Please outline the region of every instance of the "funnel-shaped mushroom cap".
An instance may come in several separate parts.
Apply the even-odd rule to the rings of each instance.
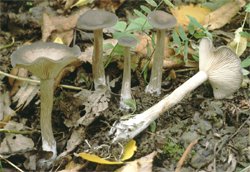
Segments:
[[[207,38],[203,38],[200,43],[199,48],[199,70],[201,71],[205,71],[208,75],[208,79],[213,89],[214,96],[217,100],[218,99],[224,98],[232,94],[238,89],[239,89],[242,81],[243,77],[241,70],[240,60],[234,52],[229,48],[225,46],[222,46],[215,49],[213,45],[211,40]]]
[[[168,29],[172,28],[176,25],[177,21],[175,17],[163,11],[157,10],[155,11],[154,11],[150,13],[149,12],[148,19],[149,22],[154,28],[159,29]]]
[[[119,38],[118,39],[118,44],[125,47],[134,47],[137,43],[137,41],[134,37],[130,36],[123,36]]]
[[[116,15],[112,13],[102,10],[90,10],[80,16],[77,22],[77,28],[88,30],[94,30],[106,28],[115,25],[118,19]]]
[[[19,48],[11,55],[11,62],[12,66],[17,66],[25,68],[41,79],[44,79],[55,78],[62,69],[66,66],[75,61],[77,61],[77,57],[81,54],[80,50],[78,46],[76,46],[72,48],[68,47],[65,45],[54,43],[50,43],[38,42],[30,45],[26,45]]]

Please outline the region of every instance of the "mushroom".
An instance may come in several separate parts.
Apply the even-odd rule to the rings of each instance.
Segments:
[[[53,102],[53,98],[55,79],[63,68],[68,65],[78,60],[77,58],[80,54],[80,49],[76,46],[72,48],[68,47],[65,45],[54,43],[50,43],[38,42],[30,45],[26,45],[19,48],[11,55],[11,63],[14,68],[15,66],[24,68],[28,70],[35,75],[40,79],[40,100],[41,102],[40,123],[42,139],[42,150],[54,153],[50,159],[51,161],[55,159],[57,154],[55,137],[54,139],[52,128],[51,117]]]
[[[149,23],[156,29],[157,35],[157,39],[156,46],[153,59],[152,69],[149,83],[146,87],[145,92],[146,92],[159,95],[161,93],[162,73],[163,63],[165,44],[165,31],[168,29],[172,28],[176,25],[176,21],[175,17],[163,11],[157,10],[150,13],[149,12],[148,19]]]
[[[212,86],[213,90],[214,97],[217,99],[221,99],[233,94],[236,90],[240,88],[243,76],[241,70],[240,60],[234,52],[229,48],[225,46],[222,46],[218,48],[214,48],[211,40],[207,38],[203,38],[200,43],[199,48],[199,72],[192,77],[176,89],[169,95],[156,104],[151,107],[142,113],[138,114],[131,118],[127,120],[114,124],[110,131],[110,135],[114,135],[113,141],[130,139],[134,137],[149,126],[153,121],[170,108],[174,106],[184,98],[184,96],[196,88],[204,82],[208,80]]]
[[[123,76],[121,94],[120,105],[120,109],[122,109],[129,110],[131,107],[125,102],[127,102],[132,99],[131,92],[131,63],[130,48],[135,46],[137,44],[137,40],[134,37],[130,36],[123,36],[118,39],[118,44],[122,46],[124,50],[124,63]]]
[[[103,54],[103,28],[111,27],[111,26],[115,25],[118,19],[116,15],[112,13],[106,11],[100,10],[90,10],[80,16],[77,22],[77,28],[82,29],[88,30],[92,30],[94,33],[94,50],[92,60],[92,67],[93,77],[95,89],[101,88],[102,86],[106,86],[106,82],[105,75],[103,60],[102,58]]]

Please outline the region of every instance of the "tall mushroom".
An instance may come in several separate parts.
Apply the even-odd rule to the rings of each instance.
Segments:
[[[208,80],[212,86],[213,90],[214,97],[217,99],[221,99],[226,97],[234,93],[240,86],[243,78],[241,70],[240,60],[234,52],[230,49],[228,47],[222,46],[216,49],[214,48],[211,40],[207,38],[203,38],[200,43],[199,48],[199,72],[192,77],[176,89],[168,96],[164,98],[159,102],[142,113],[135,116],[130,119],[120,122],[115,124],[110,131],[110,134],[114,135],[114,141],[133,138],[146,128],[156,119],[163,113],[175,105],[182,100],[184,96],[196,88],[204,82]]]
[[[152,94],[156,94],[155,93],[159,95],[161,93],[162,73],[163,63],[165,44],[165,34],[166,30],[172,28],[176,25],[176,21],[175,17],[163,11],[157,10],[150,13],[149,12],[148,19],[149,23],[156,29],[157,35],[157,39],[156,46],[154,54],[152,68],[151,72],[150,81],[148,85],[146,87],[145,91]]]
[[[41,103],[40,122],[41,131],[42,139],[42,147],[44,151],[49,151],[53,153],[51,160],[55,159],[57,154],[55,137],[54,139],[52,128],[51,117],[53,103],[53,99],[54,87],[55,79],[63,68],[68,65],[72,63],[77,61],[77,58],[80,54],[80,49],[76,46],[72,48],[68,47],[65,45],[53,43],[48,43],[38,42],[30,45],[26,45],[19,48],[11,55],[11,62],[12,66],[15,66],[25,68],[35,75],[40,79],[40,99]]]
[[[111,26],[115,25],[118,19],[116,15],[112,13],[106,11],[100,10],[90,10],[80,16],[77,22],[77,28],[87,30],[92,30],[94,33],[94,50],[92,60],[92,69],[95,89],[97,89],[103,86],[106,86],[106,82],[105,75],[103,60],[103,28],[111,27]]]
[[[135,46],[137,44],[137,40],[134,37],[130,36],[123,36],[118,39],[118,44],[122,46],[124,50],[124,67],[123,72],[122,87],[121,91],[120,108],[123,109],[128,110],[131,108],[126,102],[132,99],[131,92],[131,61],[130,48]]]

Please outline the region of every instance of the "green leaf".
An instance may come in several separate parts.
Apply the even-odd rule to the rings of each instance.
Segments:
[[[140,7],[144,12],[148,14],[149,13],[152,11],[147,7],[143,5],[140,6]]]
[[[136,111],[136,101],[133,99],[126,99],[128,100],[124,100],[124,103],[130,107],[133,113],[134,112]]]
[[[170,2],[172,1],[167,0],[163,0],[166,5],[171,8],[175,8],[175,6]]]
[[[249,39],[250,37],[250,33],[248,32],[240,32],[240,35],[244,37]]]
[[[110,49],[113,49],[114,47],[115,46],[110,43],[107,43],[103,45],[104,52],[105,51],[106,51]]]
[[[181,40],[180,40],[179,36],[175,30],[174,30],[172,35],[173,39],[173,41],[176,45],[177,44],[178,47],[182,46],[181,45]]]
[[[128,26],[126,30],[127,31],[140,31],[145,30],[153,28],[152,27],[148,22],[147,18],[146,18],[141,17],[137,18],[133,20],[131,20],[131,22]]]
[[[249,13],[250,13],[250,4],[249,2],[246,6],[246,7],[245,11]]]
[[[178,29],[180,37],[183,41],[188,41],[188,39],[182,26],[179,26]]]
[[[184,50],[184,62],[187,63],[188,61],[188,41],[185,41]]]
[[[191,16],[186,16],[189,18],[190,22],[189,24],[191,24],[198,28],[203,29],[204,29],[202,25],[193,17]]]
[[[138,10],[135,9],[133,10],[134,12],[138,17],[147,18],[143,13]]]
[[[154,121],[150,124],[149,129],[150,127],[150,132],[155,133],[156,132],[156,128],[157,126],[155,121]]]
[[[113,26],[114,29],[121,32],[124,32],[127,26],[127,23],[123,21],[118,21],[115,26]]]
[[[244,68],[249,67],[250,65],[250,56],[249,56],[241,62],[241,67]]]
[[[154,7],[157,7],[157,3],[153,0],[146,0],[147,3]]]

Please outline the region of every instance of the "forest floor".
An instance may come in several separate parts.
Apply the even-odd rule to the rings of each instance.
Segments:
[[[75,86],[76,88],[67,88],[59,87],[55,90],[52,120],[53,130],[57,143],[57,148],[60,158],[53,164],[52,171],[74,170],[79,171],[115,171],[126,164],[110,165],[87,161],[75,155],[82,152],[86,152],[115,161],[115,157],[120,156],[122,144],[113,143],[109,131],[114,122],[140,113],[151,107],[186,81],[198,71],[198,62],[189,60],[193,63],[176,63],[165,66],[163,72],[162,89],[161,94],[157,96],[145,93],[145,89],[150,76],[150,67],[146,72],[144,67],[148,58],[147,54],[138,47],[133,51],[132,58],[137,58],[132,66],[132,95],[135,102],[133,112],[128,113],[119,109],[120,95],[122,79],[122,61],[119,57],[119,52],[110,60],[110,51],[105,52],[104,58],[106,63],[105,73],[108,78],[110,89],[97,92],[93,91],[93,85],[91,67],[92,42],[85,35],[92,32],[83,33],[73,29],[76,26],[70,26],[81,11],[85,11],[91,8],[102,8],[116,13],[120,20],[127,21],[129,17],[135,18],[132,14],[134,9],[140,10],[140,5],[151,6],[145,1],[100,1],[83,6],[65,9],[65,1],[54,1],[49,3],[45,1],[4,1],[0,2],[1,7],[0,20],[1,24],[0,41],[0,71],[6,74],[16,75],[27,78],[32,78],[30,73],[24,72],[20,69],[13,69],[10,60],[11,54],[20,46],[41,40],[52,41],[64,32],[64,42],[69,45],[78,45],[83,53],[82,62],[74,67],[74,71],[68,74],[61,80],[60,84]],[[145,130],[134,138],[136,143],[137,149],[132,157],[128,161],[135,161],[155,151],[152,167],[147,167],[146,171],[166,172],[175,170],[178,162],[189,145],[193,144],[192,150],[188,154],[182,167],[181,172],[196,171],[211,171],[224,172],[238,171],[245,172],[250,171],[250,81],[249,74],[244,76],[241,88],[230,97],[219,100],[214,99],[212,88],[207,81],[189,94],[178,104],[163,114]],[[0,100],[4,102],[0,108],[4,109],[0,128],[0,168],[4,171],[22,171],[37,170],[36,160],[46,156],[41,148],[41,137],[39,119],[40,108],[38,83],[19,81],[0,73]],[[213,41],[216,47],[227,44],[233,40],[235,30],[242,26],[246,12],[242,7],[238,12],[226,25],[218,29],[209,31],[213,36]],[[104,31],[104,41],[114,42],[112,29]],[[192,49],[193,44],[198,45],[199,40],[187,33],[189,41],[188,48]],[[250,53],[249,42],[240,57],[242,61],[248,58]],[[50,16],[51,25],[46,24],[45,17],[41,17],[44,11]],[[163,9],[169,13],[167,6],[162,3],[156,8]],[[188,58],[198,53],[193,48],[193,52],[188,50]],[[244,29],[249,32],[249,24],[247,19]],[[168,41],[173,42],[172,34],[168,32]],[[175,5],[189,5],[191,4],[179,1]],[[181,53],[177,56],[172,48],[173,53],[176,58],[184,58]],[[250,70],[250,65],[245,67],[246,72]],[[59,29],[60,22],[65,25]],[[150,164],[150,160],[141,162]],[[65,30],[73,32],[69,35]],[[54,17],[60,15],[61,19]],[[50,28],[54,24],[54,30]],[[153,32],[147,32],[148,36]],[[200,4],[198,0],[195,4]]]

